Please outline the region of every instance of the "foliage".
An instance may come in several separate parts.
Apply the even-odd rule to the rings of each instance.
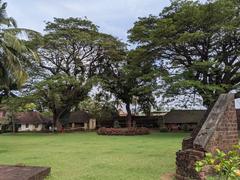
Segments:
[[[189,125],[187,124],[183,124],[182,129],[184,130],[182,131],[188,132],[189,130]]]
[[[60,123],[61,119],[63,122],[69,114],[71,110],[74,106],[78,106],[78,103],[86,98],[88,93],[91,88],[91,83],[89,82],[82,82],[78,80],[77,81],[74,77],[70,77],[66,75],[57,75],[46,79],[40,82],[35,86],[36,90],[34,93],[35,99],[37,99],[43,106],[48,107],[49,110],[52,111],[53,115],[54,126],[56,126],[56,123]]]
[[[140,127],[142,128],[106,128],[102,127],[97,130],[98,135],[123,135],[127,136],[138,135],[145,135],[150,134],[150,132],[148,128]]]
[[[145,59],[144,53],[140,50],[136,51],[132,50],[134,51],[127,52],[124,58],[120,61],[116,62],[112,62],[110,66],[105,69],[104,73],[100,75],[100,80],[102,88],[106,91],[114,95],[116,99],[120,100],[125,103],[128,116],[127,120],[128,128],[132,126],[131,112],[131,108],[130,106],[132,102],[136,99],[142,110],[144,110],[148,115],[151,110],[151,107],[155,105],[155,100],[153,94],[154,89],[155,91],[156,83],[156,77],[154,67],[149,63]]]
[[[213,166],[217,176],[218,176],[219,179],[224,178],[222,179],[230,180],[239,179],[240,175],[240,145],[236,145],[235,147],[234,145],[234,149],[226,153],[217,149],[216,152],[216,154],[206,153],[206,157],[201,161],[198,161],[196,164],[196,171],[199,172],[206,166],[208,165]]]
[[[152,16],[141,18],[135,23],[133,28],[129,32],[129,37],[130,41],[137,44],[137,48],[144,49],[151,56],[150,60],[155,59],[153,63],[157,65],[162,79],[165,81],[161,90],[165,89],[165,95],[169,96],[193,94],[200,95],[203,99],[203,103],[208,106],[215,102],[220,93],[227,93],[234,89],[238,91],[240,82],[239,65],[239,60],[240,44],[238,43],[240,38],[240,10],[239,1],[235,0],[224,0],[208,1],[202,4],[200,1],[184,0],[174,0],[169,7],[164,8],[159,16]]]
[[[70,17],[66,19],[58,18],[54,18],[54,22],[47,22],[45,29],[45,36],[35,38],[32,42],[32,47],[37,51],[39,55],[41,60],[38,66],[43,77],[51,75],[64,74],[69,76],[73,76],[77,79],[85,80],[98,74],[102,72],[105,66],[108,66],[110,59],[113,61],[117,60],[125,47],[123,43],[118,40],[110,35],[99,32],[97,26],[87,19],[75,18]]]
[[[66,122],[70,111],[78,108],[78,104],[87,98],[87,94],[91,89],[95,82],[94,80],[97,75],[103,72],[104,68],[109,66],[110,61],[117,61],[124,51],[125,45],[115,38],[110,35],[99,32],[97,26],[87,19],[75,18],[69,18],[65,19],[61,18],[54,18],[54,22],[46,22],[45,33],[43,36],[34,38],[29,45],[37,51],[40,58],[40,61],[36,63],[37,70],[34,77],[41,77],[38,79],[43,80],[34,87],[37,89],[36,95],[41,101],[43,106],[48,108],[53,113],[54,125],[58,123],[60,124]],[[90,108],[95,115],[98,116],[100,112],[94,112],[93,108]]]
[[[25,96],[23,97],[10,97],[6,99],[2,102],[1,106],[8,111],[10,111],[14,113],[16,112],[20,112],[31,111],[36,110],[37,107],[35,103],[34,104],[34,99],[30,96]]]
[[[167,127],[163,126],[165,127],[160,127],[160,132],[168,132],[169,131]]]
[[[119,121],[115,120],[114,123],[113,127],[116,128],[121,128]]]
[[[79,109],[85,111],[87,111],[93,117],[98,121],[107,120],[113,120],[114,117],[117,116],[117,111],[113,104],[108,101],[109,102],[103,101],[102,103],[102,101],[89,98],[87,98],[87,99],[79,103],[78,108]]]
[[[36,110],[36,105],[32,102],[32,98],[28,96],[24,97],[9,97],[6,99],[4,99],[1,105],[2,109],[3,107],[7,112],[4,118],[5,129],[11,129],[11,131],[15,132],[16,128],[15,121],[15,117],[17,112],[22,112]]]
[[[36,54],[30,49],[26,46],[24,41],[19,39],[18,36],[19,34],[24,33],[29,37],[29,35],[38,34],[31,30],[27,29],[23,29],[17,28],[16,21],[11,17],[7,17],[6,8],[8,3],[0,1],[0,54],[1,58],[0,63],[0,103],[4,96],[9,96],[14,95],[10,90],[16,90],[20,88],[26,81],[28,76],[25,71],[24,66],[29,65],[31,59],[37,60]]]

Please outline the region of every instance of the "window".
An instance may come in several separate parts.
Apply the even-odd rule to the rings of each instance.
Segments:
[[[39,124],[35,124],[35,128],[38,128]]]
[[[29,128],[29,124],[26,124],[26,128]]]

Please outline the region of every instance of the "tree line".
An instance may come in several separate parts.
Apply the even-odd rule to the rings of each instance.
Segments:
[[[170,6],[164,8],[158,16],[151,16],[139,18],[128,32],[129,43],[134,44],[136,48],[129,49],[126,43],[111,35],[99,31],[99,27],[86,18],[54,18],[52,22],[47,22],[43,34],[27,29],[18,28],[14,19],[7,16],[6,9],[7,3],[0,1],[0,57],[0,104],[14,111],[27,104],[34,103],[36,109],[42,112],[51,112],[54,126],[59,127],[63,125],[70,112],[83,107],[87,109],[87,105],[83,102],[88,102],[90,96],[95,97],[95,105],[89,104],[97,115],[101,117],[101,110],[112,108],[111,101],[124,103],[127,113],[127,127],[133,126],[131,105],[135,101],[143,112],[148,115],[156,104],[156,99],[159,94],[168,97],[174,97],[191,94],[201,97],[204,105],[209,108],[217,99],[221,93],[238,92],[240,81],[240,62],[239,58],[240,46],[240,5],[238,0],[210,0],[204,3],[191,0],[173,0]],[[27,37],[21,40],[18,34],[23,34]],[[97,110],[96,104],[101,108]]]

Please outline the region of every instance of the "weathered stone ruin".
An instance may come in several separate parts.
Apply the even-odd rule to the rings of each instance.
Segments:
[[[43,180],[50,174],[51,168],[49,167],[41,167],[33,166],[17,165],[13,166],[5,165],[0,165],[0,180]]]
[[[214,153],[217,148],[221,150],[226,151],[230,150],[234,145],[238,143],[238,138],[237,119],[235,107],[234,94],[221,94],[217,101],[211,110],[206,116],[203,120],[199,127],[195,129],[191,135],[191,137],[183,140],[182,146],[182,150],[177,152],[176,163],[177,168],[176,171],[176,180],[187,180],[192,179],[201,180],[205,179],[208,172],[204,172],[198,173],[195,170],[195,162],[204,158],[206,152]]]

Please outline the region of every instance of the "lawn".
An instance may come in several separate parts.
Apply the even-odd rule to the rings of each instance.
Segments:
[[[161,175],[175,171],[175,154],[178,149],[180,149],[182,139],[187,136],[187,134],[181,133],[154,133],[150,135],[142,136],[122,137],[114,136],[99,136],[94,133],[51,134],[8,134],[0,135],[0,164],[20,164],[44,166],[49,166],[52,168],[51,175],[47,180],[133,180],[159,180]]]

